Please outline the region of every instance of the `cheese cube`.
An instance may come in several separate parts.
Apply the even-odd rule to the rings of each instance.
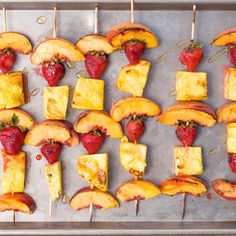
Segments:
[[[199,175],[203,173],[202,153],[202,151],[201,147],[175,147],[174,150],[175,171],[175,175]]]
[[[25,104],[24,87],[23,74],[20,72],[10,72],[12,73],[4,74],[0,74],[0,108],[12,108],[20,106]]]
[[[128,139],[125,137],[123,137],[120,143],[120,162],[124,169],[126,170],[135,177],[140,178],[144,177],[145,172],[146,162],[146,158],[147,146],[143,144],[140,144],[128,142]]]
[[[51,200],[54,201],[62,195],[62,178],[61,169],[61,165],[60,161],[58,161],[52,164],[49,164],[45,166],[45,171],[46,179],[48,186]]]
[[[224,88],[224,95],[225,99],[233,100],[236,101],[236,68],[227,68],[225,69],[226,75],[225,73]]]
[[[176,99],[181,101],[198,100],[207,100],[208,96],[207,95],[207,77],[205,72],[194,72],[178,71],[176,75]]]
[[[44,87],[43,93],[44,97],[44,115],[46,119],[52,119],[61,120],[65,120],[66,118],[67,107],[68,101],[69,91],[69,87],[67,86],[60,86],[58,87]]]
[[[73,108],[89,110],[103,110],[104,106],[104,81],[102,80],[87,78],[80,78],[77,83],[74,93],[72,102],[72,106]]]
[[[236,153],[236,123],[228,123],[227,126],[227,151],[230,153]]]
[[[2,194],[11,193],[22,192],[24,191],[25,179],[25,170],[26,166],[25,153],[23,152],[18,153],[20,154],[15,155],[11,155],[7,154],[3,149],[2,151],[3,164],[2,185]]]
[[[94,186],[103,191],[107,191],[108,189],[108,156],[106,152],[102,154],[84,155],[79,157],[78,160],[78,174],[85,180],[89,182]]]
[[[128,93],[132,94],[134,96],[142,96],[144,88],[148,78],[149,69],[151,63],[147,61],[141,60],[139,64],[133,65],[128,65],[122,68],[120,72],[119,76],[116,82],[116,86],[121,90]]]

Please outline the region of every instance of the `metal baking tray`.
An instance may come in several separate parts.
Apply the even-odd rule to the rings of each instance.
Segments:
[[[156,234],[221,233],[236,233],[236,203],[223,201],[213,194],[211,201],[206,197],[199,197],[187,196],[185,220],[181,222],[180,213],[181,196],[169,197],[162,195],[150,200],[140,202],[139,215],[134,217],[134,203],[122,203],[120,208],[103,211],[96,210],[94,214],[93,223],[88,223],[88,209],[77,212],[59,200],[53,205],[53,219],[48,223],[48,191],[43,173],[44,161],[38,161],[34,158],[40,151],[36,148],[24,146],[24,150],[28,153],[27,179],[25,191],[33,197],[37,205],[37,209],[33,215],[27,215],[20,213],[16,213],[16,223],[12,224],[12,212],[0,213],[0,234],[54,234],[58,235],[81,234]],[[146,50],[143,58],[151,61],[152,65],[145,91],[144,96],[158,103],[163,110],[176,101],[171,94],[172,89],[175,85],[175,77],[176,71],[184,69],[178,60],[180,48],[173,53],[164,61],[158,64],[154,61],[181,40],[188,42],[190,35],[192,1],[184,0],[169,1],[165,0],[136,0],[135,9],[135,20],[149,27],[158,37],[160,44],[158,48]],[[22,32],[30,37],[35,47],[41,39],[48,37],[52,34],[53,18],[52,7],[56,4],[58,11],[58,35],[74,43],[82,36],[93,32],[95,2],[90,0],[52,1],[0,1],[0,7],[5,6],[8,11],[8,30]],[[209,98],[206,102],[215,109],[219,108],[225,101],[223,95],[223,68],[229,65],[225,55],[213,63],[208,63],[208,58],[219,49],[208,44],[217,33],[227,28],[235,26],[235,17],[236,1],[201,0],[193,2],[197,4],[196,35],[196,41],[204,43],[205,57],[198,70],[208,73],[208,84]],[[165,179],[174,175],[173,170],[173,147],[179,145],[174,133],[175,128],[159,124],[153,119],[148,119],[146,123],[146,131],[140,142],[148,146],[146,179],[158,185]],[[209,192],[211,192],[211,182],[216,178],[225,178],[236,182],[236,176],[229,171],[225,143],[226,137],[225,125],[218,124],[212,128],[200,128],[195,145],[203,146],[204,174],[200,177],[206,181]],[[105,34],[109,28],[118,23],[130,20],[129,1],[125,0],[116,1],[108,0],[101,0],[96,2],[99,8],[99,32]],[[63,165],[63,177],[64,191],[71,197],[79,188],[89,185],[78,176],[76,160],[79,155],[85,153],[81,144],[73,148],[64,147],[61,157]],[[103,77],[105,81],[105,110],[109,111],[113,102],[130,95],[115,89],[115,81],[121,67],[127,64],[124,54],[119,51],[111,55],[109,65]],[[125,181],[132,178],[121,166],[119,162],[119,140],[107,138],[100,152],[107,152],[109,156],[109,192],[114,193],[117,187]],[[14,70],[23,70],[28,77],[29,93],[36,88],[42,89],[45,83],[41,77],[35,74],[34,69],[27,56],[18,56]],[[23,109],[30,112],[38,122],[43,120],[43,98],[40,92],[37,96],[32,96],[29,104],[25,105]],[[84,69],[83,63],[77,63],[76,68],[72,69],[67,68],[66,77],[59,83],[71,85],[70,95],[77,81],[76,73]],[[69,103],[68,121],[73,122],[81,111],[72,109]],[[46,16],[46,24],[38,24],[37,19],[41,16]]]

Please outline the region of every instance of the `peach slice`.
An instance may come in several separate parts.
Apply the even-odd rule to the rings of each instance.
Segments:
[[[206,194],[207,190],[207,189],[203,181],[195,177],[191,176],[176,176],[166,180],[161,184],[160,188],[162,193],[168,195],[175,195],[181,193],[185,193],[190,194],[196,196],[202,196]]]
[[[225,200],[232,201],[236,201],[236,183],[232,183],[228,181],[221,179],[217,179],[212,182],[212,187],[215,193],[221,198]]]
[[[23,192],[24,193],[18,193],[10,194],[12,193],[5,194],[0,196],[0,212],[9,211],[7,210],[14,211],[19,211],[27,214],[31,214],[35,211],[36,207],[36,205],[33,199],[27,194]]]
[[[233,103],[226,104],[222,106],[222,107],[217,110],[217,112],[218,122],[229,123],[231,123],[236,122],[236,102],[231,102]]]
[[[91,202],[95,208],[102,210],[106,210],[112,208],[119,207],[119,203],[118,202],[110,193],[106,192],[104,192],[96,188],[90,189],[92,188],[87,187],[82,189],[81,189],[77,192],[75,194],[71,199],[70,202],[70,206],[74,209],[78,211],[82,209],[87,208],[91,205],[90,204]]]
[[[83,113],[74,124],[74,128],[76,132],[81,133],[87,133],[92,130],[95,129],[100,129],[106,133],[106,135],[112,138],[122,138],[123,134],[122,129],[119,123],[111,118],[106,112],[100,111],[88,111],[90,112]]]
[[[77,145],[79,141],[78,135],[73,131],[71,125],[65,122],[61,121],[49,120],[47,120],[40,123],[36,124],[30,129],[25,138],[25,144],[26,144],[34,146],[38,146],[42,144],[43,142],[50,141],[58,142],[66,145],[72,147]]]
[[[157,116],[160,112],[160,108],[157,104],[152,101],[145,98],[139,97],[130,97],[132,98],[127,98],[120,100],[113,105],[110,112],[111,117],[115,120],[119,122],[123,119],[133,115],[145,116],[152,117]]]
[[[69,41],[59,38],[51,38],[40,43],[34,50],[30,58],[32,64],[38,65],[43,64],[52,60],[56,58],[57,59],[63,61],[68,61],[75,62],[83,60],[84,58],[83,54],[71,43]]]
[[[22,110],[18,109],[1,109],[0,112],[0,121],[5,122],[9,122],[14,114],[15,115],[18,117],[19,121],[17,125],[21,127],[27,128],[31,128],[29,127],[33,126],[34,122],[33,118],[26,112]]]
[[[236,28],[231,28],[229,29],[228,29],[220,33],[215,37],[211,43],[211,45],[218,46],[224,46],[235,43],[236,41]]]
[[[160,194],[161,194],[161,192],[159,188],[155,185],[150,182],[145,181],[141,180],[130,180],[132,181],[128,181],[121,185],[117,190],[117,191],[116,195],[119,200],[123,202],[125,201],[142,200],[146,200],[150,198],[152,198]]]
[[[94,34],[89,34],[91,35],[87,35],[78,40],[77,44],[76,42],[76,46],[85,56],[88,52],[93,51],[102,51],[106,53],[106,54],[110,54],[116,49],[110,44],[109,44],[105,36],[104,35]]]
[[[177,124],[179,120],[184,121],[193,121],[201,125],[202,126],[210,127],[215,125],[216,121],[216,116],[214,110],[212,109],[207,105],[203,103],[199,102],[194,102],[190,101],[192,102],[180,102],[173,105],[166,109],[166,111],[161,114],[158,118],[157,121],[168,125],[175,125]]]
[[[32,51],[32,47],[31,43],[27,37],[22,34],[15,32],[5,32],[0,34],[0,50],[9,49],[10,49],[17,52],[21,54],[28,54]]]
[[[121,48],[120,47],[126,42],[135,39],[142,41],[146,43],[146,48],[153,48],[158,46],[158,41],[155,35],[145,26],[141,24],[135,23],[125,22],[117,25],[111,28],[107,34],[107,39],[109,43],[115,47]]]

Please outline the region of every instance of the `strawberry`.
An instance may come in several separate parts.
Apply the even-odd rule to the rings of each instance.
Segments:
[[[195,71],[197,67],[200,63],[202,60],[204,53],[202,49],[203,46],[200,44],[199,44],[193,42],[187,47],[183,49],[180,55],[180,58],[179,58],[182,64],[186,66],[188,71],[191,72]]]
[[[231,63],[236,66],[236,47],[229,47],[228,54],[228,58]]]
[[[95,79],[99,79],[105,70],[107,66],[108,63],[107,59],[107,55],[103,52],[94,51],[90,51],[85,57],[85,66],[88,73],[91,77]]]
[[[58,82],[62,79],[65,73],[65,69],[62,63],[59,63],[52,62],[48,63],[45,63],[42,67],[42,72],[44,77],[48,82],[49,86],[56,86]]]
[[[142,118],[138,117],[132,117],[130,121],[125,125],[126,132],[128,136],[132,142],[136,143],[138,140],[143,134],[145,130],[145,126],[143,121]]]
[[[231,169],[232,172],[235,173],[236,173],[236,154],[234,153],[228,153],[228,159],[229,165]]]
[[[105,139],[105,135],[99,130],[93,130],[87,133],[83,133],[81,137],[81,141],[84,147],[90,155],[91,154],[95,154],[99,149],[103,143]]]
[[[191,146],[193,143],[196,137],[197,131],[196,124],[193,122],[189,122],[179,121],[178,125],[176,129],[176,135],[180,142],[182,142],[185,147]]]
[[[143,54],[145,49],[145,43],[141,41],[137,40],[131,40],[127,42],[126,42],[124,46],[124,50],[127,57],[131,65],[134,65],[139,63],[139,60]]]
[[[46,143],[42,145],[41,150],[42,155],[45,157],[49,164],[51,164],[55,163],[58,159],[59,156],[61,152],[62,147],[61,144],[57,143]]]
[[[0,54],[0,68],[2,72],[3,73],[5,74],[9,72],[13,66],[15,61],[15,57],[14,53],[10,50],[6,50],[8,51],[1,51]]]

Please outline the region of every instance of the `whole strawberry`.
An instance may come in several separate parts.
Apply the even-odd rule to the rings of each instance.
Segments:
[[[231,169],[232,172],[235,173],[236,173],[236,154],[234,153],[228,153],[228,159],[229,165]]]
[[[176,129],[176,135],[180,142],[186,147],[192,146],[193,143],[196,137],[197,131],[196,124],[193,122],[187,122],[179,121],[179,123]]]
[[[191,72],[195,71],[202,60],[204,53],[202,47],[204,47],[200,44],[195,43],[193,42],[187,47],[183,49],[180,55],[180,62],[184,65],[185,65],[188,71]]]
[[[85,66],[88,73],[91,77],[95,79],[99,79],[102,75],[106,68],[108,63],[107,59],[107,55],[103,52],[91,51],[85,57]]]
[[[13,66],[15,61],[15,56],[13,52],[9,50],[5,51],[0,52],[0,70],[5,74],[9,72]]]
[[[231,63],[236,66],[236,47],[229,47],[228,54],[228,58]]]
[[[61,152],[62,147],[61,144],[57,143],[45,143],[41,148],[41,152],[44,157],[45,157],[49,164],[51,164],[55,163],[58,159],[59,156]]]
[[[47,81],[50,87],[51,86],[56,86],[58,82],[62,79],[65,73],[65,69],[62,63],[56,63],[52,62],[50,63],[45,63],[42,67],[42,72],[44,77]]]
[[[139,139],[143,134],[145,130],[145,126],[143,121],[142,118],[135,117],[137,118],[131,118],[131,120],[127,123],[125,127],[126,131],[127,134],[130,140],[135,143],[138,142]]]
[[[145,48],[145,43],[141,41],[137,40],[133,40],[126,42],[124,46],[124,50],[127,57],[131,65],[133,65],[138,64],[140,59],[144,52]]]
[[[103,143],[105,139],[105,135],[99,130],[93,130],[87,133],[83,133],[81,136],[81,141],[84,147],[90,155],[91,154],[95,154],[99,149]]]

